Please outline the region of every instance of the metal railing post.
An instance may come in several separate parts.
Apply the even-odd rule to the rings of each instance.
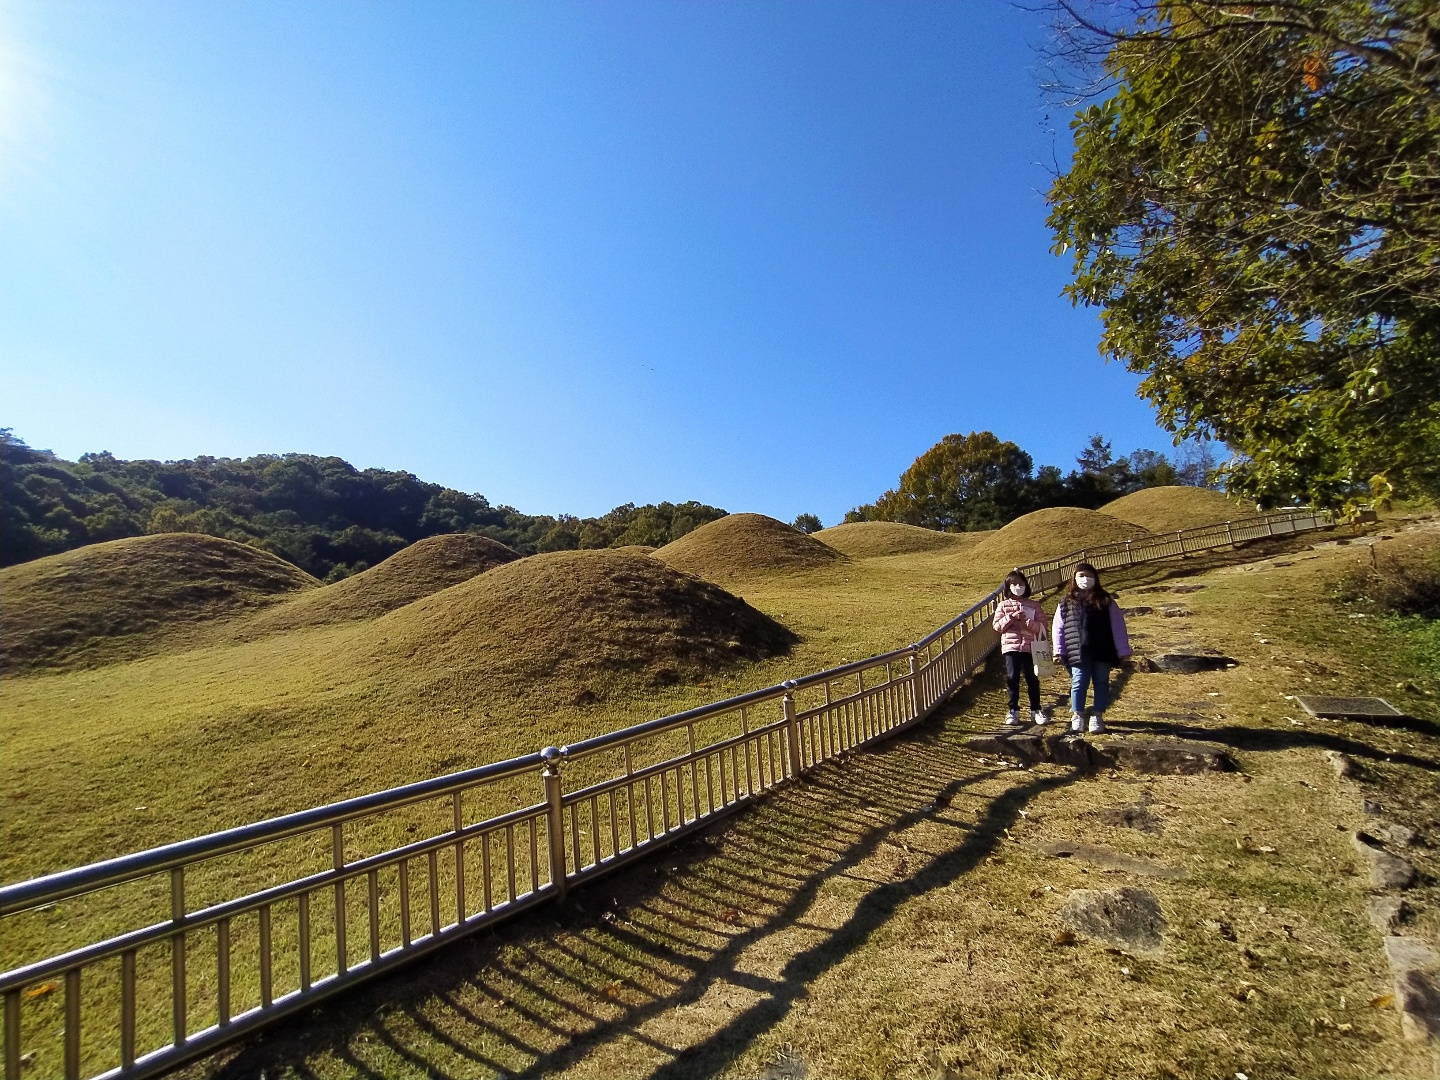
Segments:
[[[563,899],[566,893],[567,874],[563,814],[563,792],[560,767],[566,751],[549,745],[540,752],[544,764],[542,773],[547,807],[548,842],[551,882],[558,897]]]
[[[788,776],[793,777],[798,775],[803,769],[800,753],[801,746],[799,725],[797,717],[793,691],[796,685],[794,680],[788,680],[782,684],[784,691],[782,698],[782,712],[786,728],[789,769]]]
[[[1231,521],[1224,522],[1227,542],[1232,548],[1235,543]]]
[[[918,659],[918,650],[917,646],[912,646],[908,658],[910,678],[910,688],[912,708],[912,718],[917,719],[921,715],[922,707],[922,701],[920,683],[920,665]]]

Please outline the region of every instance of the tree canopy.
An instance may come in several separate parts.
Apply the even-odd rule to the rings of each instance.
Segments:
[[[992,530],[1028,512],[1050,506],[1076,506],[1094,509],[1140,488],[1178,484],[1209,487],[1216,481],[1213,459],[1205,445],[1184,445],[1175,462],[1159,451],[1139,449],[1117,459],[1109,441],[1099,434],[1093,435],[1076,459],[1077,469],[1066,475],[1052,465],[1033,470],[1033,458],[1013,442],[1002,441],[990,431],[950,435],[920,455],[902,475],[896,488],[884,492],[875,502],[848,511],[845,521],[893,521],[944,531]]]
[[[406,472],[356,468],[340,458],[292,454],[234,459],[207,457],[171,462],[121,460],[108,453],[85,454],[78,462],[64,461],[49,451],[32,449],[7,429],[0,429],[0,565],[8,565],[96,542],[149,533],[183,531],[220,536],[267,549],[319,577],[333,579],[367,568],[420,538],[446,533],[471,532],[489,536],[523,553],[568,548],[644,544],[658,547],[727,512],[696,502],[622,506],[597,519],[524,514],[511,507],[492,505],[485,497],[425,482]]]
[[[1440,10],[1432,0],[1282,0],[1264,2],[1126,0],[1087,7],[1063,0],[1062,50],[1108,82],[1074,120],[1074,160],[1048,192],[1057,253],[1074,253],[1073,301],[1103,308],[1102,351],[1145,376],[1140,388],[1172,431],[1218,437],[1240,453],[1229,467],[1228,487],[1273,502],[1299,497],[1330,506],[1362,493],[1433,494],[1440,490]],[[1122,15],[1102,23],[1093,11]]]

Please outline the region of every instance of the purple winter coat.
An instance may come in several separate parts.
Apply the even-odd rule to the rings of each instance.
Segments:
[[[1065,630],[1065,612],[1068,605],[1078,602],[1073,600],[1062,600],[1058,606],[1053,620],[1052,631],[1053,649],[1056,661],[1072,667],[1079,663],[1082,642],[1068,640]],[[1108,607],[1110,626],[1117,654],[1120,660],[1130,656],[1132,652],[1122,611],[1113,597]]]

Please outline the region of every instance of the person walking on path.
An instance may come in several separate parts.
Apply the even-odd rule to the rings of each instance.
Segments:
[[[1113,597],[1101,587],[1099,574],[1091,564],[1082,562],[1075,568],[1071,582],[1067,584],[1055,614],[1052,632],[1055,654],[1069,669],[1071,677],[1071,732],[1085,731],[1085,706],[1087,691],[1093,685],[1093,702],[1088,728],[1090,733],[1105,732],[1104,713],[1109,701],[1109,678],[1111,669],[1132,654],[1123,613]]]
[[[1007,726],[1019,726],[1019,683],[1022,675],[1026,682],[1032,722],[1042,726],[1048,720],[1041,708],[1039,683],[1035,670],[1032,652],[1033,642],[1045,633],[1045,616],[1042,606],[1030,597],[1031,587],[1025,575],[1017,569],[1006,576],[1002,586],[1003,597],[997,606],[992,620],[995,630],[1001,634],[1001,650],[1005,665],[1008,696]]]

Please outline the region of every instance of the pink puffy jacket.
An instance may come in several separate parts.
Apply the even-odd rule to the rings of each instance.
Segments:
[[[1027,597],[1022,599],[1006,598],[997,605],[992,622],[994,627],[1001,635],[1001,653],[1032,652],[1032,640],[1045,632],[1045,616],[1042,606],[1037,602]]]

